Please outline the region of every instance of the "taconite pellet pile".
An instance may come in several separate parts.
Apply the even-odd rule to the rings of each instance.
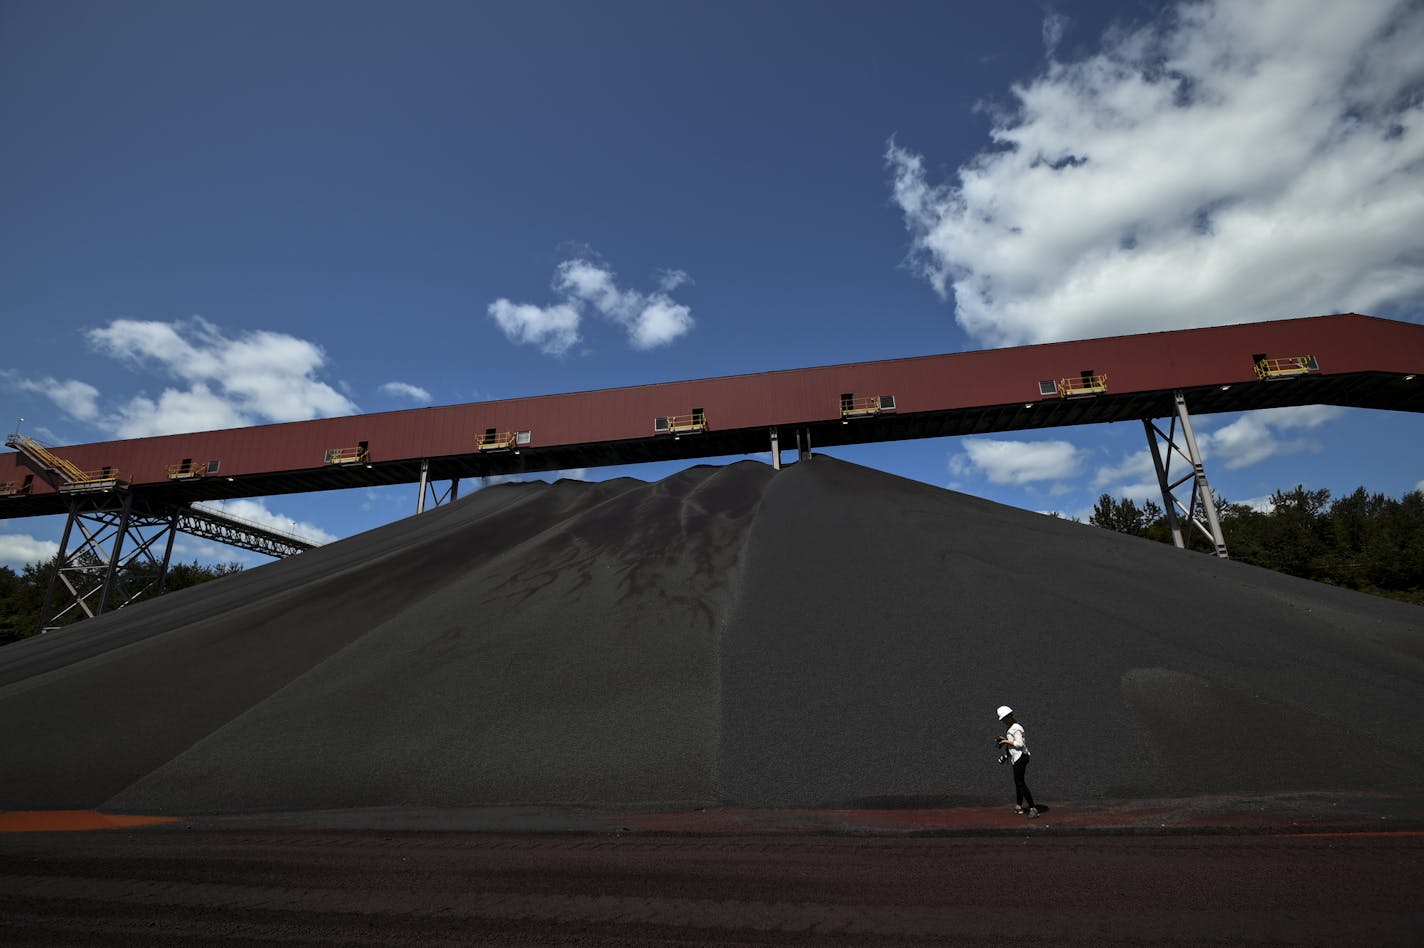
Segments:
[[[1009,776],[994,765],[995,706],[1014,706],[1035,754],[1030,780],[1040,800],[1315,791],[1415,792],[1424,780],[1424,726],[1424,610],[991,503],[820,456],[777,472],[758,462],[693,468],[662,481],[504,485],[321,549],[0,649],[0,809],[104,809],[185,814],[396,806],[460,807],[498,804],[810,806],[940,804],[1003,800]]]

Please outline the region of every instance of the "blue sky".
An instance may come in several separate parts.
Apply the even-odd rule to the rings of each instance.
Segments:
[[[0,297],[0,416],[55,444],[1155,330],[1350,311],[1424,322],[1424,14],[1416,4],[1289,1],[1245,4],[844,2],[90,3],[0,3]],[[1418,416],[1310,408],[1197,419],[1213,487],[1231,501],[1254,501],[1298,483],[1344,493],[1361,484],[1396,496],[1424,484],[1424,424]],[[1150,463],[1141,426],[1121,425],[865,446],[832,454],[1021,507],[1085,517],[1102,491],[1150,497]],[[230,511],[330,539],[413,513],[413,487],[267,498]],[[0,562],[15,565],[53,554],[61,520],[0,520]],[[256,562],[252,556],[183,539],[178,557]],[[657,479],[673,465],[569,473]]]

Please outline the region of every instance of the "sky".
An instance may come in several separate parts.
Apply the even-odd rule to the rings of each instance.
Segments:
[[[393,2],[0,2],[0,423],[52,445],[1348,311],[1424,323],[1424,25],[1420,2],[1310,0],[968,4],[904,0]],[[1087,519],[1099,494],[1160,501],[1141,425],[1107,425],[857,446],[827,454],[1031,510]],[[1195,418],[1212,489],[1228,501],[1262,505],[1275,489],[1424,490],[1424,421],[1416,415],[1317,406]],[[229,501],[228,513],[327,542],[415,513],[416,486]],[[0,563],[14,568],[55,554],[64,518],[0,519]],[[255,564],[261,557],[182,536],[176,559]],[[683,463],[558,472],[587,480],[665,477]]]

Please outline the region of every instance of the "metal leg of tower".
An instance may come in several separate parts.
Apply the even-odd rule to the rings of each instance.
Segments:
[[[1228,554],[1215,503],[1206,475],[1183,394],[1179,391],[1174,393],[1175,415],[1166,433],[1149,419],[1143,419],[1175,545],[1185,547],[1178,514],[1189,524],[1196,527],[1213,545],[1216,557],[1227,558]],[[1191,470],[1175,482],[1170,479],[1170,466],[1174,455],[1184,460]],[[1189,480],[1191,484],[1188,502],[1184,504],[1176,497],[1176,489]],[[1160,450],[1158,438],[1168,448],[1165,460]],[[1181,438],[1177,437],[1178,423],[1181,429]]]
[[[773,426],[770,430],[770,443],[773,469],[777,471],[781,470],[781,454],[779,444],[779,430]]]
[[[126,605],[148,593],[158,594],[165,584],[181,509],[169,506],[154,508],[135,503],[133,496],[127,491],[73,500],[41,613],[41,631],[58,626],[58,621],[77,611],[89,618]],[[70,551],[76,528],[82,540]],[[161,560],[154,551],[162,548]]]
[[[101,615],[106,611],[115,583],[120,571],[120,557],[129,528],[132,511],[133,495],[124,491],[119,503],[118,520],[114,536],[112,550],[108,560],[105,579],[99,601],[98,611]]]
[[[419,485],[419,494],[416,513],[424,513],[428,496],[432,507],[450,503],[458,498],[459,477],[451,479],[449,488],[445,492],[438,491],[430,481],[428,460],[422,460],[421,465]]]
[[[810,431],[808,429],[798,429],[797,434],[798,461],[808,461],[812,456]]]
[[[181,512],[180,508],[174,507],[169,514],[169,525],[166,531],[166,542],[163,556],[157,577],[155,595],[162,594],[165,584],[175,539],[177,535]]]
[[[1177,505],[1168,482],[1167,473],[1158,444],[1157,430],[1150,419],[1143,419],[1144,426],[1163,500],[1165,514],[1175,547],[1180,549],[1186,547],[1177,511]],[[1173,420],[1173,431],[1176,424]],[[1170,434],[1168,438],[1170,444]]]
[[[1199,489],[1199,497],[1209,525],[1209,530],[1215,546],[1215,553],[1218,557],[1227,558],[1227,549],[1213,495],[1207,480],[1183,394],[1179,391],[1174,394],[1177,414],[1180,419],[1192,462],[1194,476]]]
[[[69,561],[69,543],[77,518],[80,501],[76,499],[70,503],[70,507],[62,534],[59,549],[53,562],[53,567],[46,590],[39,617],[40,632],[46,631],[54,617],[56,587],[61,584],[61,578]]]

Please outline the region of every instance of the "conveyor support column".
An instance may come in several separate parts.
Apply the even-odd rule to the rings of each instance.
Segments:
[[[1177,390],[1174,394],[1175,413],[1167,432],[1163,432],[1150,418],[1144,418],[1143,423],[1152,455],[1174,544],[1179,548],[1186,548],[1180,518],[1198,528],[1213,545],[1215,555],[1221,558],[1229,557],[1215,502],[1206,475],[1183,393]],[[1190,466],[1190,472],[1174,482],[1169,478],[1173,452]],[[1174,491],[1189,480],[1191,484],[1188,502],[1184,504],[1176,497]],[[1168,448],[1165,460],[1159,445],[1159,438]],[[1181,425],[1181,444],[1177,437],[1177,427]]]

